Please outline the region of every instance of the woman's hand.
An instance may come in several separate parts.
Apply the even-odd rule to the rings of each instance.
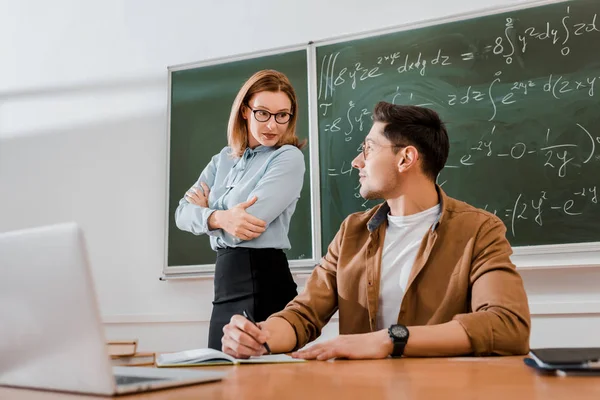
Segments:
[[[245,210],[258,200],[256,196],[245,202],[239,204],[228,210],[220,210],[216,211],[209,217],[208,224],[210,229],[222,229],[234,236],[243,240],[251,240],[260,236],[266,229],[266,222],[247,213]]]
[[[208,198],[210,191],[209,187],[203,182],[201,182],[202,190],[200,190],[196,187],[192,187],[185,195],[185,199],[190,203],[199,206],[203,207],[208,208]]]

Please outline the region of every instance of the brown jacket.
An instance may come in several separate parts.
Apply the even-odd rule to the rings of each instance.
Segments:
[[[502,355],[525,354],[529,351],[530,317],[527,299],[522,280],[509,258],[513,251],[505,236],[506,228],[499,218],[490,213],[449,197],[438,187],[442,213],[423,239],[413,266],[398,317],[399,323],[409,326],[442,324],[455,319],[461,324],[470,338],[475,355]],[[355,334],[375,331],[379,292],[381,259],[389,209],[386,202],[370,210],[353,214],[346,218],[321,263],[315,267],[303,291],[282,311],[271,316],[285,318],[295,329],[298,349],[318,337],[323,327],[339,309],[339,334]]]

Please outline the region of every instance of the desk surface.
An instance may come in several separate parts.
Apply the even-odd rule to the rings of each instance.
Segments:
[[[231,372],[224,381],[123,397],[141,399],[235,399],[239,400],[290,399],[314,400],[323,398],[335,400],[358,399],[480,399],[568,399],[575,398],[579,400],[600,399],[600,377],[562,377],[541,375],[523,364],[522,357],[497,357],[490,358],[387,359],[383,360],[355,361],[342,360],[325,362],[314,361],[295,364],[244,365],[213,368]],[[65,399],[89,399],[93,397],[0,387],[0,399],[38,399],[42,400]]]

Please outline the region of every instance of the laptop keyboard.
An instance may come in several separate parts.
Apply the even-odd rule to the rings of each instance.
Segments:
[[[116,384],[119,385],[125,385],[154,381],[161,381],[168,380],[164,378],[148,377],[124,376],[122,375],[115,375]]]

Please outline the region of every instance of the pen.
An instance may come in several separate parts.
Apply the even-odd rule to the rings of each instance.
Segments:
[[[260,329],[256,323],[251,315],[245,310],[243,310],[243,316]],[[271,351],[266,341],[264,344],[263,344],[269,355],[270,353],[271,355]]]

